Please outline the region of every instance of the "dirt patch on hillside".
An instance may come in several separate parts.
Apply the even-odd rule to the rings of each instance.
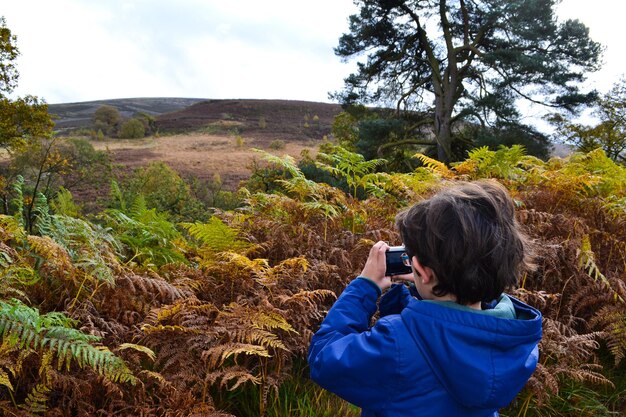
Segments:
[[[299,160],[302,150],[308,150],[313,157],[317,150],[319,141],[299,142],[285,142],[284,149],[275,150],[269,149],[264,141],[252,138],[240,138],[244,143],[239,142],[235,136],[221,136],[205,134],[185,134],[135,140],[125,140],[111,139],[103,141],[93,142],[95,148],[101,150],[108,150],[113,163],[118,165],[121,169],[129,171],[154,161],[161,161],[166,163],[183,177],[192,176],[205,180],[212,179],[216,173],[220,175],[225,189],[235,190],[241,181],[249,178],[254,161],[262,159],[258,153],[254,152],[253,148],[262,149],[276,155],[288,154]]]

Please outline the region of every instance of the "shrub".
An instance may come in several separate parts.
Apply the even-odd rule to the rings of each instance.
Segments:
[[[144,135],[150,135],[154,134],[157,130],[156,120],[154,116],[143,112],[138,112],[134,118],[140,121],[144,126]]]
[[[282,140],[276,139],[278,140],[273,140],[269,145],[268,147],[271,149],[276,150],[280,150],[285,148],[285,142]]]
[[[238,193],[224,190],[223,189],[222,181],[219,173],[215,173],[212,179],[203,179],[193,176],[185,178],[186,183],[189,185],[192,195],[205,206],[222,210],[233,210],[243,205],[242,199]]]
[[[119,137],[125,139],[133,139],[144,138],[146,130],[144,124],[141,120],[135,118],[124,121],[121,126],[120,130]]]
[[[124,209],[124,206],[129,206],[139,194],[144,196],[147,209],[155,209],[159,212],[167,212],[173,215],[174,220],[200,220],[208,218],[208,214],[200,201],[194,197],[188,184],[180,177],[178,173],[163,162],[155,162],[137,169],[127,181],[122,185],[122,189],[115,198],[119,201],[113,204],[114,207]]]
[[[24,194],[32,202],[36,194],[41,192],[49,199],[56,195],[61,186],[73,192],[80,190],[88,192],[92,195],[94,190],[104,189],[111,179],[111,165],[108,157],[105,152],[95,150],[88,140],[80,138],[68,138],[64,139],[56,138],[57,139],[33,142],[27,147],[20,151],[15,153],[10,165],[9,176],[11,183],[19,174],[24,180]],[[90,211],[95,208],[96,201],[93,199],[86,203],[85,211]],[[4,197],[5,213],[10,208],[7,203],[11,196]],[[32,209],[32,204],[27,205]]]

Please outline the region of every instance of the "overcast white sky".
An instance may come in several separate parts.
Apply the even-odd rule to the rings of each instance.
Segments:
[[[14,95],[34,94],[51,103],[59,103],[130,97],[188,97],[222,99],[229,98],[286,99],[329,102],[328,92],[340,89],[346,76],[353,70],[355,64],[344,64],[332,53],[340,35],[348,30],[347,16],[357,11],[350,0],[2,0],[0,15],[4,15],[8,26],[17,37],[21,55],[18,61],[19,83]],[[621,0],[563,0],[559,8],[559,17],[578,18],[590,27],[592,38],[606,45],[604,70],[590,76],[590,84],[605,92],[626,70],[623,42],[626,32],[626,3]]]

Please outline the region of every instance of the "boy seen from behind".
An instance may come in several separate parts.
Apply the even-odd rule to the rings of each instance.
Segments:
[[[503,293],[517,284],[521,273],[531,267],[528,258],[529,246],[515,219],[514,204],[505,188],[496,182],[484,181],[450,187],[398,214],[396,221],[413,274],[397,277],[415,284],[414,290],[401,283],[393,284],[386,272],[385,254],[389,246],[384,242],[377,242],[372,248],[361,274],[350,283],[335,303],[312,340],[308,356],[312,380],[362,409],[362,416],[498,417],[498,409],[507,406],[523,387],[535,369],[538,358],[538,343],[542,335],[541,312]],[[379,303],[380,317],[371,328],[370,321],[377,309],[377,301],[384,291]]]

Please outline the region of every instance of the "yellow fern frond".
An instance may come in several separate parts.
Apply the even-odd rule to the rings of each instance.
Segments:
[[[37,384],[33,389],[26,397],[25,403],[22,407],[32,414],[39,414],[43,413],[49,409],[46,404],[48,400],[48,396],[51,390],[49,387],[44,384]]]
[[[0,369],[0,384],[1,386],[5,386],[7,388],[12,392],[14,391],[13,385],[12,385],[8,374],[2,369]]]
[[[595,255],[591,248],[590,236],[585,234],[582,238],[581,247],[577,252],[577,256],[579,261],[579,267],[585,270],[590,277],[594,279],[594,281],[601,281],[602,284],[613,293],[616,299],[622,303],[626,303],[626,301],[618,294],[613,290],[609,281],[605,275],[601,272],[595,261]]]
[[[460,175],[468,175],[475,174],[478,169],[478,161],[471,159],[467,159],[461,162],[454,165],[454,170]]]
[[[260,345],[267,348],[279,349],[281,350],[288,351],[287,347],[284,344],[278,337],[278,336],[268,331],[257,328],[250,329],[245,329],[237,331],[232,335],[234,340],[244,343],[251,344]]]
[[[0,241],[5,241],[15,240],[18,242],[23,242],[26,237],[26,233],[16,218],[12,216],[0,215]]]
[[[183,307],[183,304],[175,304],[177,305],[170,306],[165,308],[159,309],[157,316],[157,320],[160,322],[169,318],[179,313]]]
[[[233,391],[243,384],[249,382],[255,385],[259,385],[263,382],[262,378],[254,375],[245,369],[237,368],[210,373],[205,378],[207,382],[212,383],[220,379],[220,388],[226,387],[229,391]],[[232,386],[228,387],[228,384],[233,381],[235,382]]]
[[[328,297],[332,298],[336,298],[336,295],[333,291],[324,289],[311,290],[313,291],[303,290],[290,296],[283,296],[279,297],[281,302],[286,304],[294,302],[298,304],[306,304],[310,307],[315,306],[317,302],[323,301]]]
[[[116,349],[120,350],[131,349],[142,353],[146,355],[149,359],[153,361],[156,360],[156,355],[153,350],[145,346],[131,343],[123,343]]]
[[[227,343],[212,347],[212,348],[204,352],[203,356],[207,361],[208,369],[216,369],[221,366],[222,366],[225,361],[230,358],[235,358],[240,355],[244,354],[248,356],[267,357],[272,357],[265,347],[253,344],[239,343]]]
[[[422,164],[432,171],[442,176],[443,178],[450,179],[455,177],[455,174],[443,163],[439,161],[429,157],[421,153],[417,153],[413,156],[420,160]]]
[[[262,329],[279,329],[288,332],[292,332],[297,334],[297,332],[288,322],[283,316],[277,313],[270,311],[259,311],[251,314],[250,319],[251,317],[252,326]]]
[[[144,324],[141,328],[142,331],[147,334],[151,334],[163,332],[183,333],[190,334],[203,334],[202,330],[188,328],[183,326],[173,325],[159,325],[153,326],[155,325]]]
[[[256,273],[259,282],[264,285],[270,285],[276,283],[280,277],[286,274],[292,275],[292,274],[296,273],[296,269],[306,272],[309,264],[305,257],[297,257],[295,258],[290,258],[283,261],[279,264],[271,268],[267,268]]]
[[[159,383],[163,384],[167,383],[167,381],[160,373],[148,370],[143,370],[138,374],[143,375],[145,375],[158,381],[159,381]]]
[[[274,268],[286,268],[290,269],[301,268],[305,273],[309,265],[308,260],[304,257],[296,257],[294,258],[290,258],[283,261],[278,265]]]
[[[253,260],[243,255],[237,253],[231,252],[223,252],[221,255],[222,258],[234,264],[238,267],[251,270],[251,272],[257,273],[261,273],[269,268],[269,263],[267,259],[262,259],[258,258]]]
[[[66,250],[49,237],[47,236],[40,236],[28,235],[27,240],[33,252],[37,255],[44,259],[60,271],[67,273],[74,271],[74,266],[70,257]]]

